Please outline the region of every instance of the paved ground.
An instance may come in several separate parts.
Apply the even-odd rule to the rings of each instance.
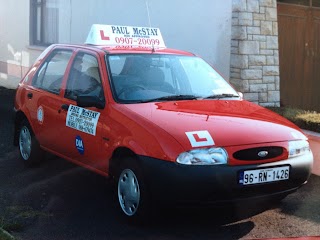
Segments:
[[[16,89],[20,80],[22,79],[17,77],[16,77],[1,73],[0,74],[0,87],[4,87],[8,89]]]
[[[4,153],[11,152],[14,148],[12,144],[13,140],[12,135],[13,130],[12,119],[11,119],[13,107],[15,90],[9,90],[4,88],[0,86],[0,126],[1,130],[0,135],[1,140],[0,141],[0,157],[4,155]]]
[[[10,116],[13,100],[13,91],[0,89],[0,206],[0,225],[6,224],[6,228],[11,230],[12,234],[19,239],[27,240],[86,239],[241,239],[310,236],[320,236],[320,177],[312,175],[308,184],[295,193],[289,196],[280,203],[263,203],[207,209],[169,209],[161,213],[154,222],[144,226],[130,225],[122,219],[117,210],[117,203],[113,196],[110,185],[106,179],[54,156],[50,156],[37,168],[27,168],[18,160],[18,150],[12,146],[12,126]]]
[[[310,144],[310,146],[312,150],[314,157],[315,161],[313,166],[313,170],[312,172],[317,175],[320,176],[320,134],[318,133],[313,132],[304,130],[305,134],[308,136]]]

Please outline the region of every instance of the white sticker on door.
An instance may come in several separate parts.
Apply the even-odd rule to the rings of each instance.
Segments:
[[[215,144],[209,132],[205,130],[201,131],[198,131],[186,132],[186,134],[189,140],[192,147],[200,147],[211,146]]]
[[[66,126],[86,133],[92,135],[96,136],[96,130],[97,124],[101,113],[90,110],[79,107],[78,106],[70,105],[68,109],[68,111],[66,121]]]

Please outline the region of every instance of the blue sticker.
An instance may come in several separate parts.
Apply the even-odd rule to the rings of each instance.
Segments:
[[[77,136],[75,140],[75,144],[78,151],[82,156],[84,153],[84,144],[82,138],[79,136]]]

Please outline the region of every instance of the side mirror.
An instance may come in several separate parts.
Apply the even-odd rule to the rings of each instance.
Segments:
[[[105,105],[105,101],[103,101],[96,96],[92,96],[78,95],[77,98],[77,106],[82,107],[95,107],[99,109],[104,109]]]

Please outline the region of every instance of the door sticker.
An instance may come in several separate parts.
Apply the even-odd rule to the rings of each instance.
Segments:
[[[44,119],[44,112],[42,106],[39,106],[37,110],[37,119],[40,124],[42,124]]]
[[[198,147],[211,146],[215,144],[210,134],[207,130],[202,130],[204,131],[198,131],[186,132],[186,134],[189,140],[192,147]]]
[[[101,113],[97,112],[83,108],[77,106],[71,105],[70,104],[68,111],[66,121],[66,126],[83,132],[92,135],[96,136],[96,129],[100,114]]]
[[[80,136],[76,136],[75,143],[75,145],[79,153],[82,155],[84,154],[84,144],[82,138]]]

